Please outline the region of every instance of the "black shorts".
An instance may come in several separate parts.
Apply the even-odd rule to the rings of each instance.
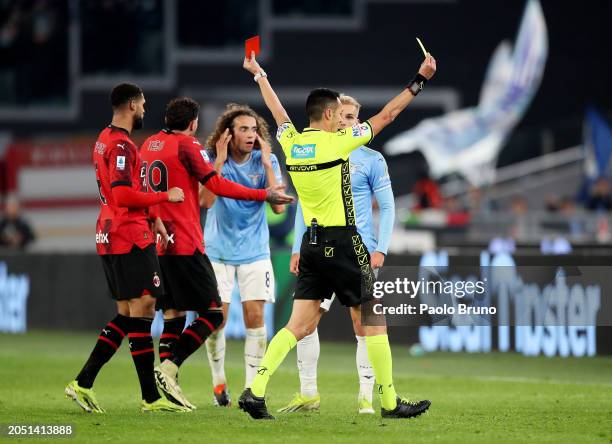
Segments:
[[[211,307],[221,307],[222,305],[214,272],[210,261],[206,255],[196,251],[195,255],[168,255],[160,256],[159,259],[165,284],[165,293],[157,299],[156,309],[160,310],[174,309],[182,311],[196,311],[202,314]]]
[[[143,249],[134,246],[130,252],[125,254],[117,254],[101,255],[105,275],[112,298],[116,300],[127,300],[141,297],[143,294],[148,293],[154,297],[160,297],[164,289],[162,279],[162,275],[154,243]]]
[[[373,286],[375,278],[370,263],[370,255],[355,227],[319,227],[319,242],[317,246],[310,245],[308,231],[303,236],[300,252],[299,271],[294,299],[322,300],[331,298],[333,292],[343,305],[349,307],[358,306],[363,303],[373,299]]]

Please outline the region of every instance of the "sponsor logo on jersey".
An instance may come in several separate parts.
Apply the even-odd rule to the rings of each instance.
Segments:
[[[117,146],[125,150],[125,143],[124,143],[119,144],[118,142]]]
[[[174,244],[174,234],[176,233],[168,233],[168,238],[167,240],[168,244]],[[162,238],[161,234],[157,233],[156,240],[157,243],[160,243],[162,239]]]
[[[206,151],[207,150],[200,150],[200,153],[205,162],[210,163],[210,159]]]
[[[295,172],[305,172],[314,171],[318,170],[318,166],[316,165],[287,165],[287,167],[288,171]]]
[[[102,231],[98,231],[96,234],[96,244],[109,244],[109,233],[103,233]]]
[[[293,144],[291,151],[291,157],[298,159],[315,158],[315,144],[311,144],[303,145]]]
[[[124,170],[125,168],[125,156],[117,156],[116,164],[116,168],[119,170]]]

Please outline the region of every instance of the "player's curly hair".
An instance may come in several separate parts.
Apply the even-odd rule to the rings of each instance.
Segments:
[[[251,108],[247,105],[232,103],[226,104],[226,110],[221,114],[217,120],[213,131],[206,140],[206,148],[216,153],[216,144],[224,131],[228,128],[232,128],[233,123],[236,118],[244,115],[252,117],[256,120],[258,133],[267,143],[271,143],[271,137],[269,131],[269,127],[265,119],[258,114]]]

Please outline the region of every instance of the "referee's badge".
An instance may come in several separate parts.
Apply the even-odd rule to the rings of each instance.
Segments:
[[[334,247],[325,247],[325,257],[333,257],[334,255]]]

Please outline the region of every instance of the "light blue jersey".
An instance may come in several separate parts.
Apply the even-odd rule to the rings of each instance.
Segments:
[[[265,211],[266,202],[236,200],[218,196],[214,204],[207,214],[204,234],[207,254],[211,260],[232,265],[250,263],[270,257],[269,240],[269,231]],[[241,164],[236,163],[229,154],[220,174],[225,178],[251,188],[266,188],[266,176],[264,167],[261,161],[261,150],[253,150],[249,159]],[[278,160],[275,155],[271,154],[272,166],[278,183],[283,182]],[[214,162],[214,156],[211,156],[211,162]]]
[[[394,223],[394,203],[390,179],[386,162],[383,156],[379,152],[363,146],[351,152],[349,158],[350,164],[352,192],[356,216],[356,226],[369,252],[380,251],[386,255]],[[295,233],[295,239],[292,253],[299,253],[302,236],[306,228],[303,221],[301,208],[298,204],[298,214],[296,214]],[[379,232],[377,237],[374,228],[372,214],[372,198],[374,194],[381,211]]]

